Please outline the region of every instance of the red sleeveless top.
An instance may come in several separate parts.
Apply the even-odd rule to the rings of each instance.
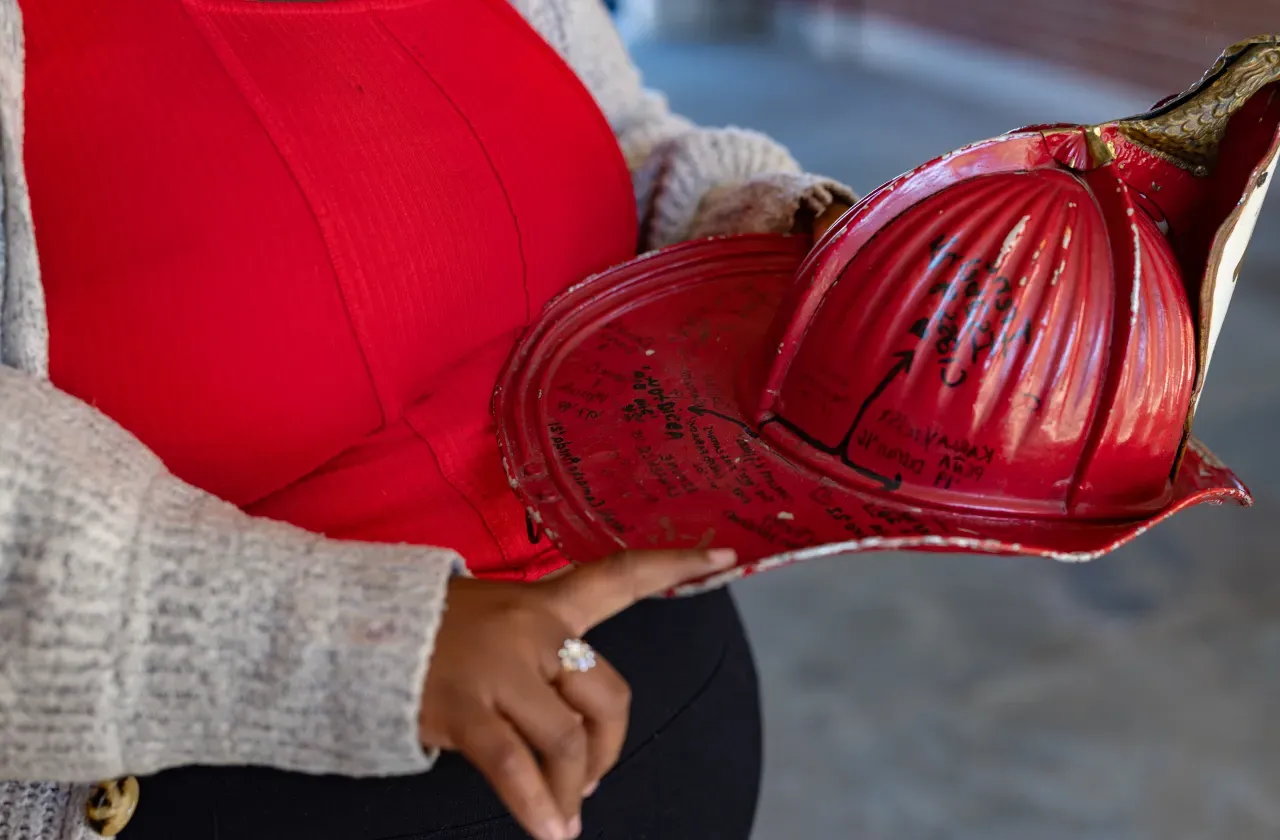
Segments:
[[[504,0],[337,0],[287,3],[227,0],[23,0],[28,54],[26,159],[48,303],[53,382],[109,414],[157,452],[177,475],[250,511],[340,538],[441,545],[458,549],[476,573],[515,578],[544,574],[563,562],[544,544],[534,545],[500,463],[489,406],[496,375],[518,335],[550,297],[587,275],[631,256],[637,237],[630,176],[608,123],[576,76]]]

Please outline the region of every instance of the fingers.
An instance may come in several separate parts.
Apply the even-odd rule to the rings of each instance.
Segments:
[[[708,551],[680,551],[626,552],[596,563],[575,568],[572,572],[544,584],[552,610],[579,636],[639,601],[671,590],[683,583],[701,578],[732,567],[737,562],[734,551],[720,549]]]
[[[519,823],[537,840],[569,840],[573,835],[533,755],[513,726],[495,712],[486,712],[464,727],[457,740],[460,750],[486,778]]]
[[[541,758],[543,774],[560,812],[569,822],[571,831],[580,826],[581,805],[587,783],[590,754],[589,739],[583,715],[570,706],[555,688],[545,683],[533,680],[512,688],[512,696],[499,703],[499,708]]]
[[[625,680],[608,662],[598,658],[596,667],[587,673],[566,673],[558,682],[560,693],[568,704],[582,715],[589,744],[589,754],[587,764],[587,789],[591,790],[617,762],[624,744],[629,722],[631,691]]]
[[[814,223],[814,241],[821,239],[831,228],[834,224],[842,219],[844,215],[850,208],[842,202],[836,201],[818,216]]]
[[[625,739],[630,703],[629,688],[613,668],[599,659],[588,673],[560,673],[554,646],[564,639],[583,636],[586,631],[639,601],[731,568],[737,561],[733,551],[633,552],[575,569],[561,577],[535,585],[450,585],[450,605],[426,679],[420,722],[424,743],[453,745],[480,770],[520,824],[538,840],[568,840],[579,835],[582,798],[617,761]],[[477,698],[477,702],[455,702],[458,697]],[[555,639],[544,647],[536,639]]]

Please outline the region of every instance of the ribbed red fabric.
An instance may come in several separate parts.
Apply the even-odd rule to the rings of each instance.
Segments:
[[[338,0],[290,3],[218,0],[22,0],[28,39],[27,164],[49,308],[52,376],[59,386],[99,406],[156,450],[176,474],[247,509],[337,537],[441,545],[457,548],[478,573],[518,577],[542,574],[561,563],[544,545],[533,546],[499,460],[488,404],[497,373],[519,331],[549,298],[568,285],[631,255],[637,238],[632,184],[610,127],[573,73],[504,0]]]

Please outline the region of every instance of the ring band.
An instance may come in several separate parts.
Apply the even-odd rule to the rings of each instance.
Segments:
[[[567,639],[558,654],[563,670],[567,672],[585,673],[596,666],[597,660],[595,652],[589,644],[580,639]]]

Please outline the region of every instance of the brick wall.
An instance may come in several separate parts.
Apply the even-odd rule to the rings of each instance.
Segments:
[[[1250,35],[1280,31],[1280,0],[803,0],[812,4],[874,13],[990,45],[1019,51],[1090,72],[1104,74],[1155,90],[1179,91],[1194,82],[1225,47]]]

